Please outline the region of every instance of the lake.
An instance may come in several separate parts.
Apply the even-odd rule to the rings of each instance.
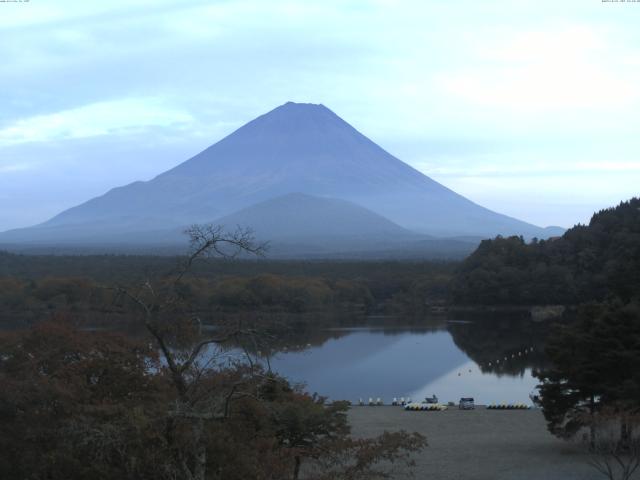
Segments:
[[[427,396],[436,395],[440,401],[457,401],[462,397],[473,397],[478,404],[523,402],[530,405],[529,393],[533,391],[538,382],[532,375],[533,370],[544,365],[544,328],[533,323],[514,319],[486,320],[477,322],[447,321],[434,326],[398,325],[397,319],[391,324],[380,322],[365,326],[325,328],[305,337],[301,336],[270,355],[269,362],[272,369],[295,383],[304,383],[307,390],[337,400],[348,400],[355,403],[361,398],[365,401],[379,397],[387,404],[395,397],[409,397],[420,402]]]

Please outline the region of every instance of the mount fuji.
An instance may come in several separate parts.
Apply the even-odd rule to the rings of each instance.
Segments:
[[[253,120],[190,159],[148,181],[140,181],[112,189],[103,195],[64,211],[42,224],[0,234],[0,244],[54,245],[167,244],[181,242],[180,231],[189,224],[210,222],[251,227],[256,223],[256,233],[266,240],[276,239],[288,243],[316,236],[317,242],[360,237],[361,249],[368,250],[367,239],[374,239],[378,250],[386,237],[392,242],[449,237],[479,238],[513,234],[544,238],[561,233],[557,227],[542,228],[489,210],[463,197],[391,155],[323,105],[294,103],[289,102]]]

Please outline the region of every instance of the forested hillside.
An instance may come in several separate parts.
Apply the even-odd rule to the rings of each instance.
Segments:
[[[290,261],[202,259],[193,265],[192,275],[184,281],[185,295],[205,321],[220,314],[251,312],[292,314],[350,312],[371,313],[389,309],[399,304],[417,308],[427,299],[443,303],[447,293],[446,287],[457,264],[450,262],[418,262]],[[141,285],[151,278],[161,280],[171,274],[183,259],[177,257],[106,255],[84,256],[31,256],[0,252],[0,328],[10,325],[28,325],[42,321],[60,311],[71,314],[79,321],[94,324],[122,320],[113,309],[113,292],[109,287],[122,284]]]
[[[575,304],[617,297],[626,302],[640,294],[640,198],[634,198],[615,207],[596,212],[588,225],[578,225],[570,229],[561,237],[544,240],[534,240],[528,243],[521,237],[498,238],[483,241],[475,252],[461,264],[451,286],[451,295],[454,302],[461,304],[523,305],[536,304]]]

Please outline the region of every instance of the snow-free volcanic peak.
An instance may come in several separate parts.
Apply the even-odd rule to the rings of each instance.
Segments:
[[[363,207],[408,230],[438,236],[487,236],[517,234],[542,237],[548,236],[544,229],[491,211],[476,204],[438,183],[396,158],[359,132],[324,105],[288,102],[253,120],[190,159],[150,180],[112,189],[105,194],[63,212],[42,225],[1,235],[0,243],[11,239],[19,241],[35,240],[46,241],[47,233],[55,231],[57,240],[65,239],[65,230],[76,239],[96,237],[95,232],[108,232],[111,238],[120,232],[139,233],[177,228],[194,223],[209,222],[260,202],[296,192],[314,196],[345,200]]]

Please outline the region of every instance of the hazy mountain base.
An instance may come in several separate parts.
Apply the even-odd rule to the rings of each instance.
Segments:
[[[418,259],[460,260],[472,253],[478,245],[480,240],[449,238],[437,239],[432,238],[400,239],[379,239],[354,236],[337,238],[302,238],[286,240],[275,240],[268,243],[266,259],[349,260],[409,260]],[[150,240],[144,241],[127,241],[94,243],[74,242],[52,242],[0,243],[0,250],[19,254],[38,255],[93,255],[110,254],[175,256],[184,252],[188,244],[177,242],[155,243]]]

